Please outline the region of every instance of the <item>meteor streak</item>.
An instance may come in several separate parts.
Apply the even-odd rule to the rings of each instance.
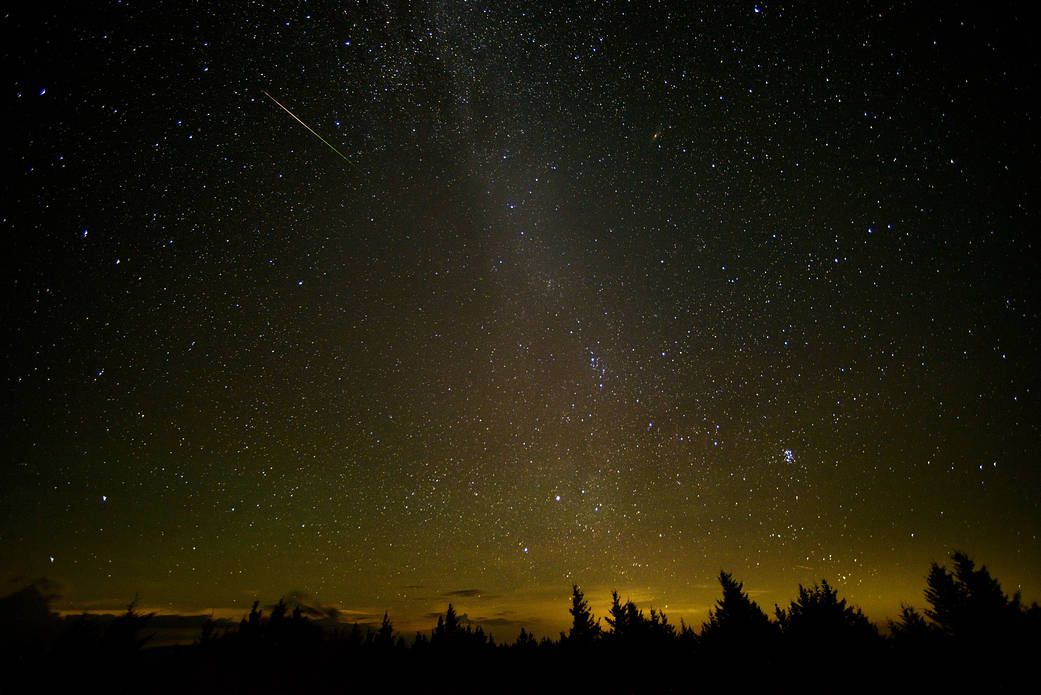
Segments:
[[[267,97],[299,123],[346,162],[351,163],[347,157],[334,146],[304,122],[285,106],[266,91],[261,90]]]

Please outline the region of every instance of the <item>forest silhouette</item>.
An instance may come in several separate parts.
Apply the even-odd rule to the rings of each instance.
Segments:
[[[1032,661],[1041,646],[1041,609],[1036,602],[1024,607],[1020,595],[1006,596],[998,580],[960,551],[951,555],[951,569],[933,562],[926,578],[924,613],[903,605],[898,618],[880,629],[826,581],[798,588],[797,596],[770,616],[746,592],[741,582],[724,570],[718,578],[722,593],[701,627],[671,623],[665,613],[652,608],[647,613],[615,592],[606,616],[595,616],[581,588],[573,584],[569,628],[556,639],[538,639],[522,627],[515,641],[501,643],[460,616],[450,602],[432,630],[409,635],[396,632],[391,616],[385,613],[378,627],[315,620],[316,612],[284,598],[265,612],[257,601],[239,624],[207,619],[193,644],[149,646],[153,614],[141,614],[132,602],[123,614],[105,619],[87,614],[63,618],[50,609],[57,595],[44,579],[0,599],[0,657],[7,685],[18,684],[27,691],[69,691],[100,685],[113,692],[350,692],[364,689],[460,692],[693,692],[715,687],[793,692],[819,692],[1002,689],[1037,682]]]

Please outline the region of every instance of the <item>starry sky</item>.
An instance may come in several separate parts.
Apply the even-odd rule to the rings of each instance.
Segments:
[[[450,599],[469,620],[512,639],[521,624],[547,635],[565,625],[573,580],[602,614],[611,589],[699,626],[719,591],[714,576],[727,568],[768,608],[823,576],[877,621],[921,600],[927,566],[960,547],[1027,599],[1041,599],[1041,456],[1039,387],[1037,56],[1022,4],[876,3],[185,3],[24,4],[3,11],[3,323],[5,453],[0,470],[0,580],[45,576],[60,583],[64,610],[121,608],[137,593],[143,606],[168,612],[245,612],[255,596],[270,603],[289,591],[363,621],[389,610],[399,626],[428,627]]]

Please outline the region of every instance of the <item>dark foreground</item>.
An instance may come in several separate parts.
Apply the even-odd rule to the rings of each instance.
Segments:
[[[478,627],[463,624],[451,604],[432,632],[407,637],[396,633],[388,615],[379,626],[329,626],[308,617],[308,608],[280,601],[266,613],[258,605],[237,625],[206,622],[194,644],[148,647],[151,616],[138,614],[131,606],[123,615],[106,620],[90,616],[61,619],[49,610],[49,597],[35,584],[0,600],[2,692],[292,693],[397,692],[704,692],[708,691],[839,692],[1034,691],[1037,685],[1035,660],[1041,652],[1041,608],[1004,595],[998,581],[960,552],[953,554],[953,571],[933,564],[927,579],[925,614],[908,608],[882,632],[826,583],[799,588],[799,596],[770,619],[727,572],[720,575],[722,597],[700,630],[671,624],[664,614],[652,609],[649,615],[614,593],[612,607],[602,619],[593,616],[579,587],[573,587],[571,628],[557,640],[536,640],[523,630],[512,644],[497,644]]]

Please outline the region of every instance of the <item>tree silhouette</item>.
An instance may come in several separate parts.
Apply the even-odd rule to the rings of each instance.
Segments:
[[[899,620],[888,622],[891,638],[894,645],[900,652],[920,657],[924,656],[926,652],[933,653],[941,646],[939,640],[942,636],[938,629],[927,620],[924,616],[911,606],[902,605]]]
[[[459,629],[459,622],[457,614],[452,604],[449,603],[446,611],[444,623],[444,633],[450,635],[456,633]]]
[[[1022,612],[1018,593],[1011,600],[1004,594],[998,581],[992,577],[985,566],[976,569],[975,564],[964,552],[956,551],[951,555],[955,569],[951,572],[936,563],[932,563],[927,579],[926,599],[930,606],[925,612],[941,632],[948,637],[960,641],[990,640],[1013,627],[1013,622]]]
[[[212,614],[204,623],[202,627],[198,644],[206,646],[212,645],[216,638],[217,623],[213,618]]]
[[[644,629],[645,618],[642,613],[631,600],[621,603],[617,591],[612,591],[612,603],[606,621],[612,629],[612,638],[617,641],[624,640],[633,641],[639,638]]]
[[[259,600],[254,600],[248,618],[244,618],[240,623],[240,633],[246,634],[259,632],[262,618],[262,612],[259,608]]]
[[[613,630],[609,634],[610,640],[616,644],[622,644],[635,648],[659,647],[675,640],[676,636],[675,627],[669,623],[666,615],[662,612],[652,608],[649,619],[630,599],[622,604],[616,591],[612,595],[612,602],[606,621]]]
[[[271,614],[268,621],[273,624],[278,624],[284,619],[288,610],[288,606],[283,596],[276,605],[272,607]]]
[[[516,649],[523,650],[535,650],[538,646],[538,642],[532,634],[527,632],[525,628],[521,627],[520,632],[514,646]]]
[[[915,608],[902,604],[900,618],[898,621],[889,621],[890,632],[896,637],[902,639],[916,639],[932,631],[932,628],[923,616]]]
[[[44,580],[38,580],[6,596],[0,598],[0,656],[9,656],[15,661],[36,650],[43,650],[57,637],[60,627],[57,615],[51,611],[50,604],[58,596],[49,590],[48,583]]]
[[[877,630],[867,619],[859,609],[848,605],[845,599],[839,599],[837,591],[830,586],[824,578],[820,584],[808,588],[800,585],[798,598],[791,603],[787,611],[776,607],[777,622],[782,633],[792,646],[810,646],[829,651],[836,651],[847,648],[868,646],[878,638]]]
[[[701,636],[702,643],[709,648],[757,648],[765,646],[776,635],[776,627],[772,624],[764,611],[744,592],[742,583],[733,578],[731,574],[721,570],[719,580],[723,594],[709,614],[709,621],[703,625]]]
[[[453,605],[450,602],[444,616],[439,616],[437,623],[431,637],[431,645],[435,645],[441,648],[467,648],[484,647],[493,645],[480,626],[475,627],[468,625],[464,628],[461,623],[467,616],[459,617]]]
[[[389,613],[385,611],[380,628],[376,634],[375,639],[376,644],[383,647],[388,648],[393,645],[394,639],[393,624],[389,617]]]
[[[929,606],[925,611],[936,638],[945,644],[928,643],[933,652],[943,648],[964,662],[996,665],[1000,662],[1033,657],[1041,648],[1041,611],[1036,604],[1025,610],[1018,592],[1010,598],[1004,593],[998,580],[983,566],[977,569],[974,562],[963,551],[952,552],[953,571],[932,562],[924,594]]]
[[[649,638],[652,643],[667,643],[672,641],[676,636],[675,626],[669,623],[666,614],[651,607],[650,612],[650,619],[646,626]]]
[[[680,620],[680,628],[677,637],[681,644],[685,645],[689,648],[697,644],[699,640],[698,636],[694,629],[689,625],[685,623],[683,619]]]
[[[1006,597],[996,579],[962,553],[955,553],[951,570],[932,564],[926,585],[927,611],[902,606],[898,618],[889,623],[891,639],[882,641],[873,625],[826,581],[798,589],[798,596],[771,621],[730,573],[720,572],[721,594],[699,635],[681,620],[678,631],[663,612],[652,608],[647,616],[631,599],[623,602],[614,590],[603,630],[577,583],[572,586],[569,630],[557,641],[537,639],[524,628],[514,643],[497,646],[493,637],[450,604],[432,632],[418,633],[412,645],[395,632],[388,611],[376,625],[331,626],[292,597],[278,601],[265,616],[257,600],[236,631],[211,618],[203,624],[200,639],[192,646],[149,648],[144,631],[151,616],[139,615],[133,602],[123,615],[61,618],[50,612],[44,593],[33,587],[0,599],[0,627],[6,627],[0,657],[20,661],[22,670],[60,664],[69,675],[68,690],[81,683],[81,673],[117,673],[129,690],[144,690],[144,678],[162,674],[164,691],[210,692],[341,692],[350,680],[351,689],[376,688],[389,672],[401,677],[400,690],[427,687],[421,674],[466,671],[474,688],[502,686],[512,691],[589,689],[588,673],[610,673],[607,689],[619,692],[686,692],[691,667],[701,669],[711,683],[740,690],[776,689],[779,670],[797,664],[800,689],[871,689],[899,682],[901,689],[965,689],[967,673],[1001,689],[1010,689],[1012,670],[1001,665],[1025,662],[1041,650],[1041,606],[1023,607],[1020,596]],[[35,625],[46,625],[57,636],[48,643],[17,641],[32,634]],[[653,676],[625,664],[654,664]],[[875,680],[845,682],[852,672]],[[503,673],[517,674],[507,684],[501,680]]]
[[[112,656],[128,656],[137,653],[151,639],[152,635],[140,635],[154,616],[154,612],[143,615],[136,612],[137,597],[127,607],[126,612],[115,618],[109,625],[104,634],[101,645],[104,652]]]
[[[599,638],[601,634],[600,620],[594,618],[588,603],[577,584],[573,584],[572,605],[569,611],[572,617],[572,625],[566,639],[570,644],[588,646]]]
[[[413,650],[417,650],[422,651],[426,649],[429,645],[429,640],[426,635],[421,632],[417,632],[412,646]]]

